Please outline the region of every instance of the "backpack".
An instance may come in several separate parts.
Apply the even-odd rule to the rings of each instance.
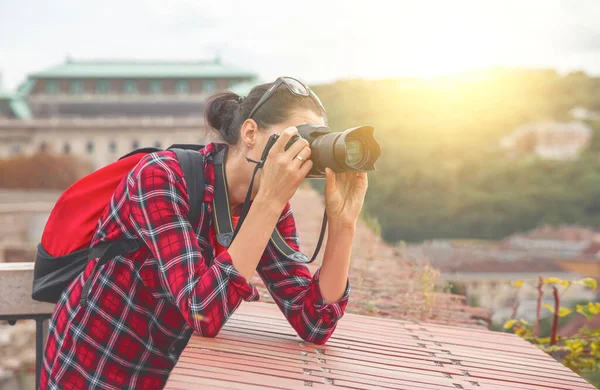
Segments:
[[[90,244],[97,229],[97,223],[110,201],[118,185],[146,154],[162,151],[156,148],[144,148],[135,150],[116,161],[82,178],[70,186],[59,198],[50,214],[37,249],[34,271],[32,298],[37,301],[57,303],[62,293],[73,280],[83,272],[89,261],[99,257],[93,272],[116,256],[135,252],[144,245],[141,239],[133,239],[108,242],[102,242],[91,248]],[[175,153],[184,174],[190,201],[190,208],[188,219],[193,227],[197,222],[204,193],[204,157],[199,151],[204,145],[180,144],[167,148]],[[85,307],[92,277],[88,277],[82,293],[81,304]]]

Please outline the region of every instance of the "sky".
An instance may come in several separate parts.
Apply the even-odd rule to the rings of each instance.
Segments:
[[[68,55],[71,59],[204,60],[220,55],[222,62],[256,72],[262,81],[270,81],[280,75],[294,76],[308,83],[317,83],[349,78],[430,77],[495,66],[554,68],[561,72],[582,70],[593,75],[600,75],[600,0],[504,0],[500,1],[428,0],[402,1],[398,0],[339,1],[331,0],[264,0],[242,1],[218,0],[0,0],[0,71],[3,89],[13,89],[30,74],[63,62]]]

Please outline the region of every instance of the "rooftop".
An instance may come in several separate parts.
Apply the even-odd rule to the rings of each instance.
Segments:
[[[255,74],[242,69],[222,64],[219,60],[211,61],[151,61],[129,60],[92,60],[88,61],[67,59],[64,63],[30,75],[30,78],[154,78],[202,78],[231,77],[254,78]]]
[[[406,321],[391,320],[348,314],[341,319],[334,334],[324,346],[302,342],[275,305],[256,303],[243,303],[225,326],[217,338],[209,339],[193,335],[170,376],[165,388],[171,390],[211,388],[244,389],[280,389],[327,388],[378,389],[382,388],[415,390],[420,389],[497,389],[532,390],[551,389],[590,390],[595,388],[548,355],[517,336],[511,334]]]

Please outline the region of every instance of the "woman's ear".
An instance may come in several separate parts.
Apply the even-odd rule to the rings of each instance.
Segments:
[[[256,137],[258,133],[258,126],[256,122],[252,119],[246,119],[242,125],[241,130],[240,136],[242,141],[244,145],[253,145],[256,141]]]

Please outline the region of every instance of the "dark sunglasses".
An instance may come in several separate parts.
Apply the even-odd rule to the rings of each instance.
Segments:
[[[306,86],[298,80],[291,77],[279,77],[273,84],[264,94],[249,114],[248,119],[251,119],[255,113],[274,93],[282,84],[285,85],[290,92],[295,95],[300,96],[312,97],[314,101],[316,101],[322,110],[326,112],[324,107],[317,95],[313,92]]]

